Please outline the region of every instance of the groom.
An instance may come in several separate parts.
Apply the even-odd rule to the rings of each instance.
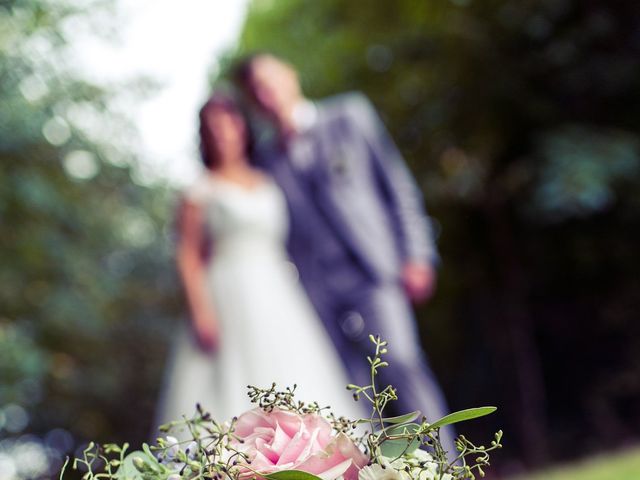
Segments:
[[[424,301],[432,295],[436,276],[434,265],[438,260],[428,219],[422,207],[422,198],[397,149],[369,101],[362,94],[350,93],[313,103],[302,95],[296,69],[273,54],[262,53],[248,57],[238,64],[235,73],[235,80],[274,125],[277,132],[274,141],[256,145],[256,161],[274,177],[286,194],[291,218],[290,254],[299,271],[300,278],[340,354],[353,382],[365,385],[370,383],[369,367],[365,360],[371,349],[367,334],[374,333],[389,341],[388,367],[380,370],[378,381],[383,385],[394,384],[400,400],[393,405],[401,414],[419,409],[432,422],[448,413],[444,397],[420,347],[410,302]],[[451,429],[442,432],[444,446],[454,453]]]

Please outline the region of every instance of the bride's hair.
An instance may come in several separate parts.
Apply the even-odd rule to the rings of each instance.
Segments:
[[[223,111],[244,117],[243,113],[237,102],[232,95],[219,92],[214,92],[202,107],[199,112],[199,121],[200,153],[202,162],[207,169],[215,167],[219,162],[219,160],[215,145],[215,140],[212,134],[209,123],[209,115],[213,110]],[[247,123],[245,119],[245,151],[248,153],[250,149],[250,137]]]

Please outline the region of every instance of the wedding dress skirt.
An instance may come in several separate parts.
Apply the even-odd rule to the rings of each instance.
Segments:
[[[271,179],[250,189],[209,174],[186,192],[187,199],[201,207],[209,234],[213,240],[213,254],[207,269],[207,287],[221,331],[219,349],[213,353],[203,352],[197,345],[187,324],[177,334],[165,381],[157,419],[158,424],[193,416],[197,401],[218,420],[226,421],[252,407],[246,392],[248,384],[265,388],[276,382],[280,389],[297,384],[296,398],[307,402],[316,401],[322,406],[330,405],[334,414],[358,418],[363,415],[363,406],[355,402],[346,388],[347,380],[344,368],[335,349],[297,279],[295,268],[288,260],[285,248],[288,215],[284,195]]]

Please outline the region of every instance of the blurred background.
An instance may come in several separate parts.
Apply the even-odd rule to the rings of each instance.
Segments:
[[[63,457],[89,441],[147,441],[173,327],[184,318],[185,307],[173,263],[173,221],[177,192],[197,173],[196,110],[232,59],[255,50],[270,50],[294,62],[311,99],[354,89],[367,93],[382,114],[423,190],[429,212],[436,221],[442,264],[436,298],[417,312],[423,343],[453,409],[490,404],[500,407],[496,414],[461,428],[473,440],[488,439],[498,427],[505,431],[505,449],[495,454],[491,478],[506,478],[565,465],[542,475],[547,479],[640,479],[640,439],[640,253],[640,8],[636,0],[360,0],[262,0],[230,2],[121,0],[1,0],[0,13],[0,480],[55,477]]]

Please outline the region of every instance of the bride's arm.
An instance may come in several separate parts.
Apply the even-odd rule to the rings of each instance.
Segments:
[[[182,281],[194,328],[198,341],[203,349],[209,351],[213,350],[217,347],[219,339],[219,331],[211,298],[207,293],[205,279],[205,267],[201,253],[201,248],[203,240],[203,224],[201,207],[188,200],[183,200],[179,214],[179,236],[177,250],[177,258],[178,270]]]

